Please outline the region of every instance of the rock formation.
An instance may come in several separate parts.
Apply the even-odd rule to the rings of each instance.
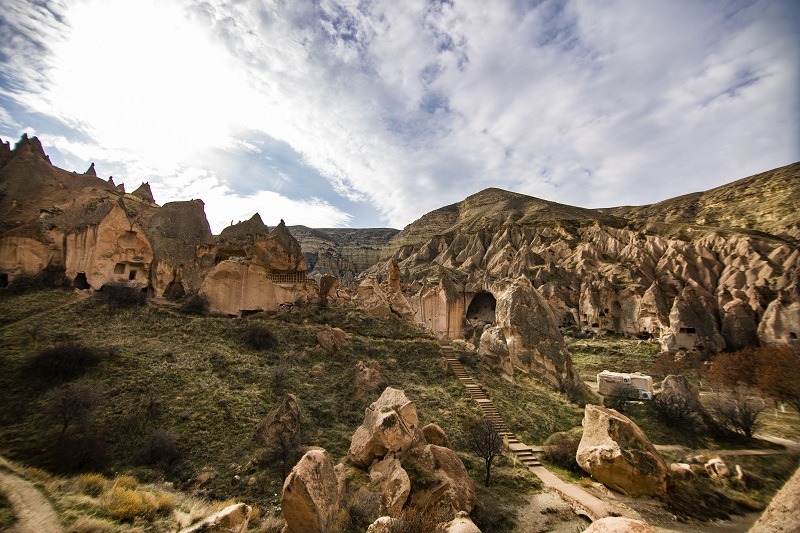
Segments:
[[[285,533],[326,533],[332,530],[339,506],[339,496],[337,480],[333,465],[327,452],[319,448],[307,452],[292,470],[284,482],[281,503],[282,510],[286,523]]]
[[[701,402],[698,387],[691,383],[685,375],[667,375],[662,383],[661,391],[656,394],[655,401],[663,405],[667,412],[683,418],[685,422],[689,422],[699,428],[706,428],[712,423],[712,419]]]
[[[288,393],[277,406],[273,408],[257,428],[255,438],[259,445],[269,451],[282,446],[286,447],[292,444],[296,445],[300,444],[302,432],[299,407],[296,396]]]
[[[76,288],[100,290],[107,283],[121,282],[147,291],[150,296],[178,298],[199,290],[207,296],[213,311],[234,314],[257,310],[274,310],[281,306],[317,297],[316,284],[308,282],[300,246],[281,222],[271,233],[260,221],[227,228],[218,238],[212,237],[201,200],[169,203],[158,207],[146,182],[129,195],[112,181],[98,178],[93,166],[84,174],[71,173],[52,165],[38,140],[24,135],[12,151],[6,142],[0,152],[0,276],[9,281],[21,274],[36,274],[44,270],[64,272]]]
[[[328,326],[322,326],[324,327],[317,332],[316,339],[319,345],[331,355],[335,355],[342,348],[347,345],[348,337],[346,333],[339,328],[335,328]]]
[[[471,311],[476,296],[487,291],[502,305],[493,285],[524,277],[538,290],[558,326],[573,326],[595,334],[614,333],[660,341],[666,351],[694,350],[704,354],[755,343],[755,331],[763,344],[792,344],[796,339],[798,281],[800,277],[800,214],[795,207],[800,198],[800,162],[714,189],[647,206],[594,210],[572,207],[492,188],[422,216],[385,243],[383,261],[363,272],[361,278],[391,279],[390,272],[402,272],[400,288],[393,291],[387,281],[379,286],[386,295],[400,291],[413,310],[412,321],[433,331],[441,341],[468,337],[477,342],[486,324],[498,325]],[[778,293],[788,295],[775,304]]]
[[[227,507],[192,526],[188,528],[181,530],[180,533],[246,533],[252,510],[251,507],[243,503],[238,503]]]
[[[576,459],[581,468],[608,487],[632,496],[662,496],[666,494],[669,481],[669,467],[638,426],[625,416],[612,409],[593,405],[587,405],[585,411],[583,435],[579,444]]]
[[[645,522],[638,520],[622,517],[607,517],[593,522],[588,528],[584,530],[584,533],[654,533],[654,530]]]
[[[388,453],[403,454],[422,441],[422,436],[418,426],[418,420],[414,403],[410,401],[402,390],[387,387],[378,399],[366,409],[364,421],[353,436],[347,458],[350,463],[363,469],[369,468],[373,461],[383,457]]]

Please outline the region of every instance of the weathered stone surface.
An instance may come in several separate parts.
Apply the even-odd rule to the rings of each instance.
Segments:
[[[621,517],[606,517],[593,522],[588,528],[584,530],[584,533],[656,533],[645,521]]]
[[[717,457],[711,459],[705,463],[704,467],[710,478],[726,478],[730,476],[731,472],[729,468],[725,462],[721,458]]]
[[[366,533],[389,533],[391,530],[391,526],[398,520],[388,516],[383,516],[374,521],[367,529]]]
[[[785,292],[767,306],[758,328],[758,336],[763,345],[787,345],[800,347],[800,304],[796,295]]]
[[[383,500],[380,513],[394,517],[399,516],[407,500],[411,490],[411,484],[407,472],[403,469],[399,460],[392,457],[388,457],[374,464],[369,468],[369,477],[371,482],[382,496]]]
[[[663,496],[667,491],[669,480],[669,468],[663,459],[638,426],[625,416],[612,409],[587,404],[583,424],[584,429],[576,457],[578,464],[600,482],[611,488],[632,496]]]
[[[748,346],[753,346],[758,345],[758,340],[757,325],[754,312],[751,306],[746,301],[737,298],[725,304],[722,308],[722,335],[725,340],[727,351],[736,351]]]
[[[307,452],[292,470],[284,482],[281,503],[282,512],[287,524],[285,529],[285,533],[326,533],[332,530],[339,506],[339,495],[336,475],[329,456],[326,451],[317,449]]]
[[[268,450],[272,450],[292,443],[300,445],[301,433],[300,411],[295,395],[287,394],[279,404],[273,408],[257,428],[255,436],[256,440],[260,446]]]
[[[415,405],[406,396],[402,390],[387,387],[378,399],[365,410],[365,420],[353,435],[347,458],[350,463],[366,470],[375,459],[383,458],[389,451],[398,454],[405,453],[412,447],[420,442],[422,437],[418,427],[418,420]]]
[[[354,383],[356,391],[356,396],[360,397],[381,387],[384,383],[381,365],[376,361],[372,360],[365,363],[359,360],[354,367]]]
[[[687,285],[674,301],[669,320],[669,332],[660,339],[664,351],[675,352],[680,350],[693,351],[698,351],[702,353],[717,353],[725,348],[725,340],[719,332],[716,319],[707,307],[697,289]]]
[[[800,521],[800,485],[800,470],[799,468],[774,497],[762,515],[750,530],[750,533],[761,533],[796,532]]]
[[[467,513],[459,512],[457,516],[450,522],[444,525],[444,531],[447,533],[481,533],[481,531],[470,518]]]
[[[421,431],[424,438],[427,443],[443,447],[450,448],[450,442],[444,430],[438,425],[434,423],[430,423],[423,427]]]
[[[239,503],[227,507],[192,526],[181,530],[180,533],[245,533],[248,528],[248,524],[252,511],[251,507],[243,503]]]
[[[321,347],[326,350],[329,354],[333,355],[339,352],[339,350],[347,345],[348,341],[348,335],[343,330],[325,325],[322,329],[317,332],[316,338]]]
[[[453,512],[462,511],[470,513],[477,502],[474,486],[460,458],[451,449],[429,444],[414,448],[410,451],[403,464],[407,470],[413,469],[426,479],[424,486],[412,486],[411,503],[419,509],[423,509],[429,506],[441,509],[449,509]]]

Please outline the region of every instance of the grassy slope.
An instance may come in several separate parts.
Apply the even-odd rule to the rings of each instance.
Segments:
[[[352,311],[309,309],[281,317],[256,315],[244,320],[219,317],[190,317],[153,305],[111,313],[89,299],[63,309],[16,324],[0,332],[0,363],[4,370],[0,375],[0,438],[2,453],[29,464],[51,469],[49,451],[56,439],[54,425],[42,416],[45,395],[53,385],[31,375],[24,365],[33,354],[58,342],[71,339],[110,350],[101,363],[82,377],[100,383],[106,399],[94,416],[93,433],[101,435],[111,455],[110,471],[130,471],[143,480],[155,480],[159,473],[134,464],[136,456],[154,429],[167,429],[176,435],[183,459],[169,478],[180,482],[207,470],[216,476],[202,488],[207,496],[219,499],[235,498],[263,505],[276,501],[282,480],[270,469],[254,471],[255,483],[234,483],[230,464],[246,465],[257,449],[252,436],[257,425],[286,391],[298,396],[306,433],[305,443],[325,447],[337,462],[345,456],[352,434],[363,419],[364,409],[379,396],[382,388],[359,397],[353,383],[353,365],[359,360],[377,360],[384,369],[385,384],[404,389],[416,404],[422,425],[436,421],[457,445],[465,422],[480,411],[457,380],[435,366],[440,353],[437,343],[422,332],[400,322],[373,319]],[[264,353],[246,348],[241,341],[242,331],[252,323],[263,323],[280,339],[276,349]],[[322,322],[337,326],[352,334],[349,345],[333,357],[317,345],[315,336]],[[16,303],[51,299],[52,291],[5,297],[3,305],[13,309]],[[284,386],[276,390],[270,377],[270,369],[283,363],[290,367]],[[510,469],[498,469],[498,492],[505,484],[517,485],[519,475]],[[481,464],[462,454],[475,477],[480,480]],[[521,404],[516,418],[535,417]],[[533,397],[523,396],[528,402],[542,395],[538,388]],[[314,375],[311,368],[322,364],[322,371]]]

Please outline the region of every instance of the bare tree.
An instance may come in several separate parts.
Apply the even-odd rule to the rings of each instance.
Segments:
[[[610,393],[606,397],[606,404],[610,407],[622,413],[628,401],[634,400],[638,399],[638,389],[629,384],[625,384],[619,383],[614,386]]]
[[[490,473],[492,463],[495,457],[501,453],[503,443],[500,435],[490,420],[484,417],[480,419],[475,420],[469,424],[465,433],[465,442],[468,450],[474,453],[483,459],[485,464],[485,486],[490,486]]]
[[[102,394],[100,387],[96,383],[89,381],[80,381],[65,384],[53,389],[48,395],[45,411],[46,416],[60,425],[59,442],[63,441],[68,429],[75,424],[86,424],[92,411],[101,402]]]
[[[757,394],[755,389],[746,385],[740,384],[722,391],[713,398],[709,406],[711,414],[721,426],[730,430],[744,434],[748,438],[752,436],[759,425],[759,417],[766,407],[764,400]]]

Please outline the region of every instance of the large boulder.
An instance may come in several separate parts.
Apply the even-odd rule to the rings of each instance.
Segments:
[[[706,427],[712,419],[701,402],[698,387],[691,383],[685,375],[669,375],[663,380],[661,391],[655,396],[655,400],[668,414],[701,427]]]
[[[428,444],[432,444],[443,447],[450,448],[450,441],[443,429],[438,425],[434,423],[430,423],[422,428],[422,434],[425,440]]]
[[[606,517],[593,522],[588,528],[584,530],[584,533],[656,533],[646,522],[623,517]]]
[[[448,509],[453,512],[463,511],[470,514],[476,503],[476,495],[473,483],[463,463],[456,453],[447,448],[429,444],[417,447],[410,451],[403,464],[407,471],[415,473],[412,487],[411,504],[419,509],[431,508]]]
[[[333,465],[327,452],[321,449],[316,449],[307,452],[294,467],[284,483],[281,499],[281,506],[286,525],[283,533],[326,533],[332,530],[339,509],[339,494],[336,476]]]
[[[371,482],[382,496],[381,514],[393,517],[399,516],[411,491],[411,483],[407,472],[403,469],[399,460],[392,457],[387,457],[381,461],[373,464],[369,470],[369,477]]]
[[[347,333],[339,328],[335,328],[325,325],[322,329],[318,331],[316,337],[318,344],[330,354],[334,355],[340,351],[340,349],[347,345],[348,339]]]
[[[356,391],[355,396],[359,398],[363,397],[365,393],[371,392],[381,387],[384,382],[380,364],[373,360],[366,363],[362,361],[358,361],[354,367],[354,383]]]
[[[290,443],[300,444],[301,434],[300,412],[297,399],[293,394],[287,394],[279,404],[273,408],[257,428],[255,438],[259,445],[270,451]]]
[[[572,362],[553,314],[545,299],[526,277],[520,277],[509,283],[495,287],[491,290],[497,299],[496,314],[496,325],[502,328],[511,362],[515,365],[536,375],[555,388],[561,388],[566,382],[579,383],[580,381],[572,366]]]
[[[750,530],[750,533],[796,532],[800,523],[800,481],[800,470],[799,468],[789,480],[774,497],[762,515]]]
[[[368,469],[374,460],[383,458],[388,452],[393,452],[397,455],[401,455],[422,441],[421,433],[418,427],[418,419],[414,403],[410,401],[402,390],[387,387],[378,399],[365,410],[365,420],[353,435],[347,458],[350,463],[363,469]]]
[[[584,430],[575,459],[581,467],[599,481],[611,488],[632,496],[662,496],[666,494],[669,482],[669,467],[638,426],[625,416],[612,409],[594,405],[586,405],[583,424]]]
[[[474,523],[467,514],[462,511],[458,513],[456,517],[451,521],[444,525],[444,533],[481,533],[481,530]]]
[[[239,503],[227,507],[188,528],[182,529],[179,533],[245,533],[248,528],[248,524],[252,511],[251,507],[243,503]]]

